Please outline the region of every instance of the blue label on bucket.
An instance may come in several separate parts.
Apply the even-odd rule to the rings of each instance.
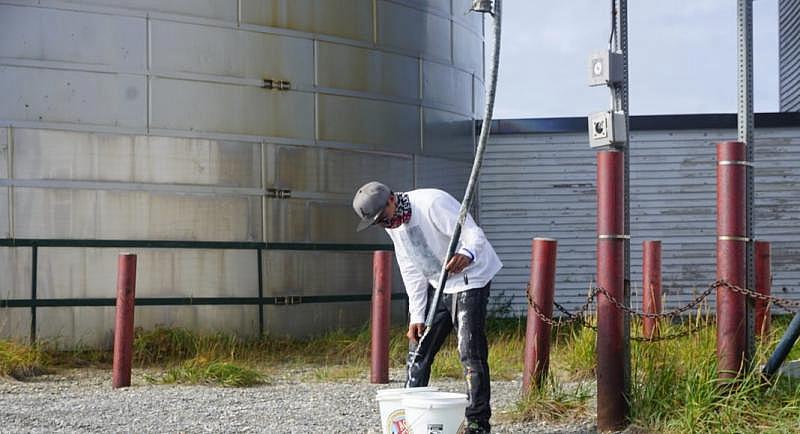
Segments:
[[[427,427],[427,434],[443,434],[444,430],[444,428],[443,424],[428,424]]]
[[[409,434],[409,432],[405,417],[405,413],[403,409],[399,409],[391,413],[387,418],[388,432],[392,434]]]

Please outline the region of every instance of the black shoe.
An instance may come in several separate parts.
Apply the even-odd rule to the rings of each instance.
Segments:
[[[488,424],[483,424],[479,422],[471,421],[473,422],[468,422],[463,434],[488,434],[492,431]]]

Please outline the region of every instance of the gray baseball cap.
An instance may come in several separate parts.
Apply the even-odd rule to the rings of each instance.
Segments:
[[[376,223],[387,203],[391,194],[391,190],[386,185],[376,181],[372,181],[359,188],[356,193],[353,200],[353,208],[356,214],[362,219],[356,230],[361,231]]]

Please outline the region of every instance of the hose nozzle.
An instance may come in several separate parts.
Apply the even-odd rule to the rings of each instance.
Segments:
[[[473,0],[471,10],[476,12],[483,13],[488,13],[493,14],[493,4],[492,0]]]

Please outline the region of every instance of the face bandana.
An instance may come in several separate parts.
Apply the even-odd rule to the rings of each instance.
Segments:
[[[388,219],[388,223],[383,226],[389,229],[393,229],[399,227],[400,225],[409,221],[411,217],[411,209],[408,195],[403,193],[395,193],[395,203],[396,205],[394,215]]]

